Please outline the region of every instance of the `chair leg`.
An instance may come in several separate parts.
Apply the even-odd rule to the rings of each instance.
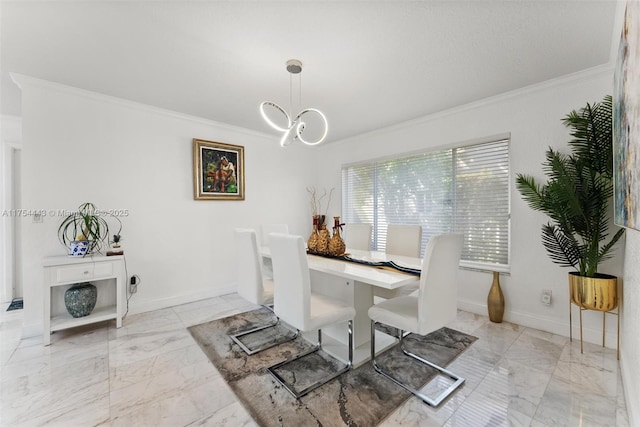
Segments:
[[[400,332],[400,338],[398,344],[404,354],[414,359],[435,369],[441,374],[448,377],[454,381],[447,389],[434,398],[430,397],[408,385],[403,383],[388,372],[382,369],[377,363],[375,359],[375,326],[376,322],[371,320],[371,344],[372,364],[375,370],[401,387],[412,393],[426,403],[431,406],[437,407],[464,383],[465,379],[444,368],[441,367],[405,349],[403,341],[403,331]]]
[[[322,334],[321,330],[318,330],[318,343],[312,348],[304,352],[284,361],[272,366],[267,369],[270,374],[290,393],[297,399],[299,399],[310,392],[336,378],[351,369],[353,361],[353,324],[352,320],[348,320],[348,326],[349,342],[348,346],[349,356],[349,360],[345,367],[310,385],[300,391],[297,391],[282,378],[276,371],[278,369],[293,362],[322,349]]]
[[[278,339],[274,341],[266,343],[264,345],[253,348],[247,347],[240,339],[241,337],[270,328],[276,327],[280,323],[280,319],[276,317],[276,322],[271,324],[260,326],[250,329],[238,332],[234,334],[229,334],[229,337],[248,355],[252,355],[262,351],[293,340],[299,336],[300,332],[298,329],[293,336],[282,339]],[[266,306],[264,307],[268,308],[270,307]]]

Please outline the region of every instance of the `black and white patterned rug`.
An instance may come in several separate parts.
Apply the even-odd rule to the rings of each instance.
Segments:
[[[309,425],[336,426],[376,426],[412,395],[375,371],[369,362],[344,374],[310,393],[297,401],[267,372],[266,368],[297,354],[314,345],[301,337],[248,357],[230,338],[228,334],[274,321],[274,314],[263,308],[190,327],[189,331],[258,424],[262,426],[305,426]],[[471,345],[477,338],[448,328],[443,328],[426,336],[409,335],[405,340],[405,347],[441,366],[446,366]],[[395,373],[402,372],[397,376],[418,389],[435,376],[436,371],[404,356],[398,348],[394,347],[377,358],[379,364]],[[302,381],[313,381],[313,377],[324,374],[325,369],[332,369],[331,363],[321,354],[303,359],[292,368],[295,372],[278,372],[285,377],[300,379],[297,385],[303,389]],[[276,330],[270,329],[251,338],[257,342],[267,339],[273,334],[292,333],[279,325]]]

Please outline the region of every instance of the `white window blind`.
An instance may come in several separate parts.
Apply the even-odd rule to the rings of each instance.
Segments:
[[[502,139],[497,141],[414,155],[381,161],[344,167],[342,171],[342,212],[345,223],[371,223],[373,227],[372,249],[384,251],[385,247],[387,224],[420,224],[423,230],[422,254],[430,235],[459,231],[464,234],[464,242],[461,265],[474,268],[506,270],[509,266],[509,139]]]

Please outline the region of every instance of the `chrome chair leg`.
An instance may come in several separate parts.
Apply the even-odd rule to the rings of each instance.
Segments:
[[[308,355],[316,352],[322,349],[322,333],[320,329],[318,331],[318,341],[316,345],[310,349],[284,361],[267,368],[268,372],[290,393],[297,399],[299,399],[310,392],[336,378],[351,369],[353,362],[353,323],[350,319],[348,323],[349,344],[348,345],[349,359],[345,367],[317,381],[300,391],[296,391],[281,375],[276,372],[276,370]]]
[[[441,375],[446,376],[454,381],[449,387],[434,398],[430,397],[416,389],[408,385],[403,383],[391,374],[380,367],[375,360],[375,326],[377,322],[371,320],[371,346],[372,364],[375,370],[401,387],[415,395],[430,406],[437,407],[463,384],[466,380],[456,374],[429,361],[405,349],[403,341],[404,336],[403,331],[400,331],[398,344],[404,354],[412,358],[437,370]]]
[[[273,347],[296,339],[299,335],[301,331],[297,330],[292,337],[288,337],[265,343],[264,345],[252,348],[247,347],[241,340],[242,337],[267,329],[276,327],[280,323],[280,319],[276,317],[275,323],[261,326],[238,332],[234,334],[229,334],[229,337],[248,355],[252,355],[262,351]],[[272,311],[274,311],[268,306],[263,306]]]

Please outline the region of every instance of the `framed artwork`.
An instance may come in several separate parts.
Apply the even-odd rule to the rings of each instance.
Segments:
[[[640,96],[640,29],[640,1],[627,1],[614,78],[613,113],[614,201],[614,221],[617,225],[640,230]]]
[[[235,145],[197,139],[193,139],[194,200],[244,200],[244,147]]]

